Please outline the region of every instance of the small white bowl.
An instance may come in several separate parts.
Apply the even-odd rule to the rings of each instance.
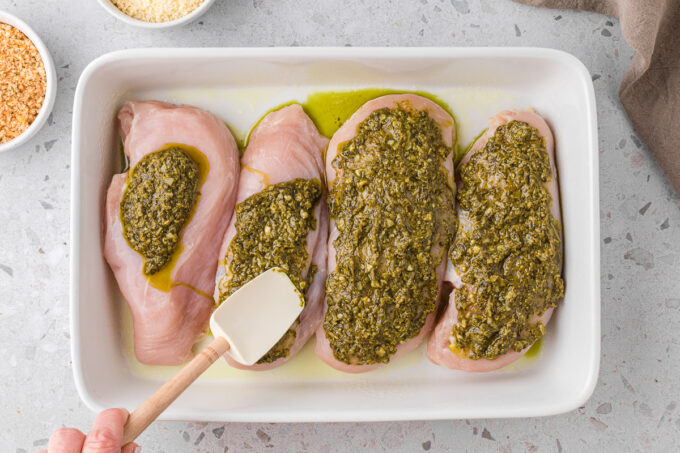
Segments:
[[[99,4],[110,14],[123,22],[136,27],[151,29],[166,29],[184,25],[194,21],[204,14],[216,0],[206,0],[192,12],[175,20],[164,22],[148,22],[136,19],[124,13],[119,9],[109,0],[98,0]]]
[[[51,112],[55,101],[57,89],[57,81],[56,72],[53,60],[47,48],[36,32],[20,19],[13,15],[0,10],[0,23],[4,23],[16,28],[26,35],[35,46],[40,55],[44,65],[46,77],[46,91],[42,106],[37,116],[30,126],[21,134],[10,141],[0,144],[0,152],[7,151],[17,147],[25,143],[39,131],[45,123]]]

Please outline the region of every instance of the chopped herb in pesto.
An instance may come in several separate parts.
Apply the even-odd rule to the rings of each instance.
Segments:
[[[144,275],[153,275],[164,267],[169,261],[179,242],[181,230],[190,216],[198,196],[199,170],[197,163],[179,148],[174,147],[148,154],[130,171],[128,181],[120,205],[120,217],[123,229],[123,234],[132,249],[144,257],[143,271]]]
[[[455,296],[459,322],[453,327],[451,349],[473,359],[493,359],[511,350],[520,351],[529,346],[544,334],[545,330],[540,318],[548,308],[555,307],[564,294],[564,283],[560,275],[562,256],[560,225],[551,212],[552,197],[545,186],[553,177],[544,141],[536,129],[523,122],[514,121],[499,127],[483,149],[476,152],[460,171],[461,186],[457,196],[463,219],[450,254],[454,266],[466,284]]]
[[[310,264],[307,249],[307,234],[316,228],[316,220],[313,212],[322,195],[322,187],[318,180],[297,179],[270,186],[240,203],[235,208],[236,221],[235,225],[237,233],[230,244],[227,253],[227,275],[219,283],[220,303],[242,286],[265,271],[273,267],[278,267],[285,271],[288,276],[301,293],[305,294],[313,279],[317,267]],[[299,324],[299,319],[287,332],[284,336],[258,363],[270,363],[281,357],[286,357],[295,341]]]
[[[436,270],[442,260],[454,231],[456,222],[453,195],[443,163],[452,150],[444,144],[440,127],[427,113],[405,107],[376,110],[358,126],[357,135],[341,146],[333,163],[338,172],[338,177],[329,194],[329,209],[340,234],[335,241],[337,268],[330,274],[326,284],[328,306],[323,325],[335,358],[347,364],[364,364],[387,363],[399,345],[419,334],[428,315],[435,310],[439,287]]]

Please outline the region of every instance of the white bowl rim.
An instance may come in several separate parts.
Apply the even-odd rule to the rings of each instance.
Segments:
[[[126,14],[119,9],[109,0],[98,0],[98,3],[110,14],[126,24],[142,28],[153,29],[163,29],[175,27],[183,25],[193,21],[203,14],[216,0],[205,0],[194,10],[188,14],[172,21],[162,22],[148,22],[136,19]]]
[[[38,51],[44,64],[46,77],[46,87],[45,98],[38,114],[35,119],[25,131],[10,141],[0,144],[0,152],[8,151],[22,145],[35,135],[42,127],[47,120],[53,108],[55,101],[57,89],[57,81],[55,65],[47,47],[36,32],[28,25],[16,16],[5,11],[0,11],[0,23],[5,23],[16,28],[27,36],[34,45]]]

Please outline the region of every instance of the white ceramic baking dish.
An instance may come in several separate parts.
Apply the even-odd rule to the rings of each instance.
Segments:
[[[386,368],[362,375],[346,375],[332,370],[314,358],[311,344],[286,366],[266,373],[232,371],[222,362],[200,379],[162,415],[166,419],[278,422],[317,421],[350,421],[537,416],[555,414],[575,409],[589,398],[597,381],[600,349],[599,220],[597,132],[594,93],[589,73],[581,62],[567,53],[548,49],[524,48],[255,48],[246,49],[145,49],[114,52],[96,59],[82,72],[75,98],[73,125],[71,240],[71,320],[73,367],[77,388],[85,404],[94,410],[112,406],[134,408],[174,372],[174,368],[146,367],[136,362],[130,352],[130,320],[114,279],[102,255],[102,221],[106,188],[120,165],[116,113],[122,102],[129,99],[158,99],[188,103],[214,111],[240,136],[268,109],[291,99],[303,101],[310,92],[365,88],[387,88],[430,91],[449,103],[458,121],[459,143],[465,144],[487,125],[487,118],[503,109],[532,107],[547,119],[555,134],[564,223],[566,296],[549,325],[539,353],[501,371],[485,374],[471,374],[439,368],[425,360],[423,347]]]

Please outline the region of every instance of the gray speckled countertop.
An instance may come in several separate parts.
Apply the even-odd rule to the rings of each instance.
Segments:
[[[680,201],[632,128],[617,98],[618,84],[634,53],[622,38],[618,21],[597,14],[533,9],[502,0],[412,0],[321,2],[314,0],[220,0],[201,21],[177,30],[151,32],[128,27],[109,16],[94,0],[0,0],[0,8],[20,16],[37,30],[51,50],[58,69],[59,87],[56,105],[48,125],[24,147],[0,155],[0,415],[0,451],[23,453],[45,447],[51,431],[64,425],[87,429],[94,416],[80,401],[73,383],[69,352],[68,267],[71,108],[78,76],[88,62],[105,52],[124,48],[154,46],[485,46],[489,45],[542,46],[567,50],[582,60],[591,72],[597,96],[600,145],[602,320],[602,361],[599,384],[587,405],[564,415],[536,419],[330,424],[241,424],[166,422],[154,424],[140,439],[147,452],[306,451],[441,451],[564,452],[587,451],[677,451],[680,435]]]

